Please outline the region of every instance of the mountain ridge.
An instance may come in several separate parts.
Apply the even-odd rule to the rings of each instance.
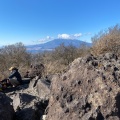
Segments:
[[[90,43],[75,39],[74,40],[68,39],[54,39],[54,40],[46,42],[47,43],[38,44],[34,45],[30,45],[26,46],[27,50],[27,51],[35,53],[34,52],[46,51],[47,50],[48,51],[53,50],[57,47],[62,44],[66,45],[64,46],[72,45],[76,47],[80,47],[80,45],[92,46],[91,45],[93,44]]]

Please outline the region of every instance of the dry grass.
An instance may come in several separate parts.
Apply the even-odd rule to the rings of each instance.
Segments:
[[[96,35],[92,38],[93,45],[92,50],[91,49],[92,54],[97,55],[102,54],[108,52],[112,52],[119,55],[120,47],[120,29],[119,25],[116,25],[116,26],[108,28],[108,30],[106,31],[101,32]]]

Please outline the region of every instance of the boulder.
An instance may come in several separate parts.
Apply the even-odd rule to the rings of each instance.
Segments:
[[[45,66],[41,63],[37,64],[31,64],[30,68],[26,73],[24,76],[24,77],[28,77],[33,78],[37,76],[41,77],[40,78],[44,76],[45,74]]]
[[[14,97],[13,101],[13,105],[15,112],[18,108],[23,109],[24,108],[28,108],[34,105],[34,102],[37,101],[37,100],[36,96],[33,96],[29,94],[25,93],[19,93]]]
[[[47,120],[119,120],[120,118],[120,81],[119,83],[120,75],[120,58],[110,53],[96,57],[92,56],[94,55],[89,55],[83,58],[79,58],[74,60],[69,66],[65,73],[63,73],[59,75],[57,75],[52,78],[51,89],[49,100],[49,104],[47,108],[46,119]]]
[[[37,110],[35,104],[39,102],[39,99],[35,96],[31,95],[27,93],[16,93],[18,94],[14,97],[13,101],[13,105],[14,109],[16,112],[16,119],[19,120],[39,120],[40,116],[37,115]]]
[[[15,116],[14,110],[12,106],[11,104],[10,106],[10,103],[11,99],[4,94],[5,93],[0,92],[0,120],[13,120],[14,118],[14,114]]]
[[[37,83],[40,78],[41,77],[37,76],[31,80],[29,86],[30,89],[34,89],[35,88]]]
[[[14,97],[13,102],[14,109],[16,112],[16,119],[19,120],[40,120],[41,116],[43,115],[48,104],[48,101],[42,100],[36,96],[31,95],[28,93],[16,93],[18,94]]]
[[[39,79],[37,83],[37,87],[36,85],[37,89],[37,91],[40,98],[46,100],[50,99],[49,98],[50,90],[50,82],[48,80],[44,79]]]

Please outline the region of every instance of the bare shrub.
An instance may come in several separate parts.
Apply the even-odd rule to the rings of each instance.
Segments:
[[[119,56],[120,46],[120,27],[119,25],[115,25],[115,26],[109,28],[105,31],[100,32],[92,38],[93,46],[91,52],[95,55],[97,55],[108,52],[112,52],[118,54]]]
[[[29,66],[31,61],[31,55],[28,53],[27,52],[25,46],[21,43],[16,43],[16,44],[5,46],[4,47],[0,49],[0,65],[1,63],[0,69],[0,73],[4,76],[6,76],[6,69],[7,71],[9,67],[13,66],[17,67],[22,71],[21,69],[25,69],[25,67]]]
[[[90,49],[92,49],[85,44],[81,44],[77,50],[77,57],[83,57],[90,53]]]
[[[59,60],[61,63],[62,64],[68,65],[70,63],[77,57],[77,53],[76,55],[77,52],[77,48],[76,47],[72,45],[66,46],[63,44],[60,45],[60,46],[55,49],[52,55],[53,59],[55,60]]]
[[[44,63],[46,70],[46,74],[51,74],[58,73],[64,71],[65,71],[65,70],[70,63],[74,61],[74,59],[75,59],[82,56],[86,55],[88,53],[89,49],[86,45],[82,45],[78,48],[76,48],[76,47],[72,45],[66,46],[63,44],[62,44],[56,48],[55,49],[54,51],[49,52],[45,52],[42,56],[41,58],[43,58]]]

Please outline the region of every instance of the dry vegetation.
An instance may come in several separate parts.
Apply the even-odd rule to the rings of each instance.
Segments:
[[[69,64],[70,63],[76,58],[77,58],[84,55],[88,52],[88,50],[90,49],[83,45],[82,47],[78,48],[77,48],[72,45],[66,46],[63,44],[62,44],[54,50],[55,51],[49,52],[47,51],[43,53],[31,54],[27,52],[25,46],[21,43],[16,43],[16,44],[5,46],[5,47],[0,49],[0,79],[3,79],[8,77],[9,71],[8,72],[9,67],[14,66],[18,68],[22,74],[26,72],[30,67],[31,64],[38,64],[42,63],[45,67],[45,75],[57,73],[64,71]],[[86,50],[87,52],[85,52]]]
[[[41,62],[45,65],[45,72],[46,74],[50,74],[59,73],[65,70],[68,65],[75,59],[79,57],[83,56],[87,54],[89,50],[89,48],[84,45],[82,47],[78,48],[77,48],[72,45],[66,46],[63,44],[61,44],[61,45],[54,50],[55,51],[49,52],[47,51],[41,54],[42,53],[34,54],[33,56],[34,62],[38,64]]]
[[[92,38],[93,46],[91,50],[92,54],[97,55],[102,54],[107,52],[111,52],[116,54],[119,55],[120,55],[120,27],[119,25],[115,25],[115,26],[109,28],[105,31],[100,32]]]
[[[31,56],[30,54],[26,52],[26,50],[25,46],[21,43],[17,43],[13,45],[4,46],[4,47],[0,49],[0,78],[3,79],[3,78],[8,76],[9,72],[8,73],[8,69],[12,66],[18,67],[20,69],[24,69],[22,68],[26,69],[26,67],[30,65],[31,60],[30,56]]]

